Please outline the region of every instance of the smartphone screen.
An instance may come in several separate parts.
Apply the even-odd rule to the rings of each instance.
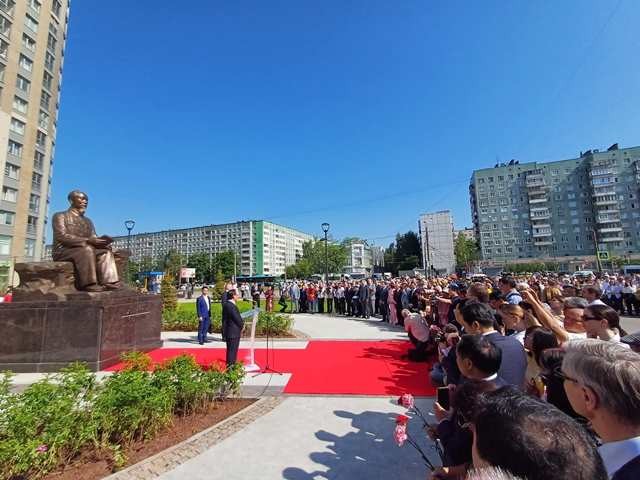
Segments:
[[[440,405],[440,406],[446,410],[450,410],[449,389],[448,387],[440,387],[438,388],[437,389],[437,401]]]

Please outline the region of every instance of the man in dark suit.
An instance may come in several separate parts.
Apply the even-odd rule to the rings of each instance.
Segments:
[[[363,318],[369,318],[368,309],[370,291],[366,281],[362,279],[360,286],[358,290],[358,297],[359,305],[358,316],[361,316]]]
[[[244,328],[244,322],[236,305],[238,295],[236,290],[231,290],[227,292],[227,301],[223,304],[222,313],[222,321],[223,337],[226,342],[226,363],[229,367],[236,362],[241,335]]]
[[[508,384],[499,376],[499,372],[502,362],[502,352],[495,344],[482,335],[468,335],[463,335],[455,348],[456,354],[456,363],[460,372],[466,380],[470,380],[492,382],[497,389]]]
[[[208,295],[208,287],[202,287],[201,294],[196,301],[196,308],[199,321],[198,332],[198,343],[202,346],[207,340],[207,334],[210,325],[211,301],[210,297]]]
[[[502,361],[498,375],[508,384],[520,388],[524,388],[525,373],[527,366],[526,354],[522,345],[515,337],[505,337],[494,329],[494,311],[486,304],[473,300],[465,303],[461,310],[461,318],[465,332],[469,334],[480,334],[501,350]]]

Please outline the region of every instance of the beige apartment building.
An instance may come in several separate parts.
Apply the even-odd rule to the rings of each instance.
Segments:
[[[0,158],[4,172],[0,197],[0,288],[7,285],[14,262],[40,260],[44,253],[44,244],[55,143],[64,55],[69,15],[70,0],[0,0],[0,146]]]

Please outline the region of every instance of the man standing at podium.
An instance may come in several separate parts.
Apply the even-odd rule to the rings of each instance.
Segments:
[[[227,301],[223,303],[222,314],[222,321],[223,337],[226,342],[226,363],[228,367],[236,362],[241,335],[244,328],[244,323],[236,303],[238,296],[237,290],[233,289],[227,292]]]

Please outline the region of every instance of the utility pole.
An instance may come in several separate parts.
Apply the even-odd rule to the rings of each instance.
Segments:
[[[602,266],[599,254],[599,244],[596,230],[595,226],[592,230],[594,238],[597,266],[598,272],[602,272]]]

